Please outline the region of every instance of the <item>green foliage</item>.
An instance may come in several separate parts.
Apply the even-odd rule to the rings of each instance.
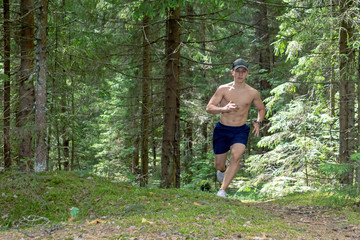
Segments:
[[[267,117],[270,117],[274,111],[282,107],[285,103],[289,101],[289,99],[292,99],[294,94],[296,90],[296,87],[294,83],[289,82],[281,84],[280,85],[272,89],[270,93],[273,95],[264,100],[269,111],[267,113]]]
[[[341,176],[346,173],[349,172],[352,167],[352,164],[341,164],[334,162],[324,162],[326,163],[319,164],[318,169],[325,175],[330,177],[337,176]]]
[[[261,185],[260,194],[272,197],[285,195],[294,192],[300,192],[307,191],[316,186],[316,181],[309,181],[309,178],[320,177],[325,169],[324,167],[326,163],[336,164],[336,157],[332,149],[337,146],[334,136],[333,127],[335,119],[329,116],[322,103],[318,103],[310,101],[304,98],[297,98],[276,113],[270,118],[271,126],[268,131],[272,134],[261,139],[257,145],[271,149],[264,154],[252,155],[247,159],[248,169],[255,177],[244,186],[256,186]]]
[[[151,17],[149,42],[151,46],[151,138],[149,155],[154,156],[157,167],[151,166],[150,185],[156,186],[159,180],[161,147],[164,64],[164,47],[166,10],[180,6],[182,35],[181,48],[181,84],[180,106],[181,122],[180,133],[181,145],[182,183],[188,188],[197,189],[205,183],[213,183],[215,174],[211,149],[211,135],[205,139],[200,129],[205,125],[209,134],[218,117],[205,114],[205,107],[212,94],[219,85],[232,81],[230,70],[231,62],[239,55],[251,63],[248,84],[260,90],[262,80],[266,80],[274,87],[261,92],[261,97],[269,97],[265,100],[268,110],[267,117],[270,121],[269,135],[262,138],[256,147],[258,138],[250,138],[251,154],[261,153],[248,158],[248,171],[253,177],[239,193],[252,197],[259,194],[273,196],[273,191],[279,191],[280,196],[295,191],[305,191],[308,185],[314,188],[322,184],[317,177],[324,176],[332,182],[335,177],[350,169],[350,165],[339,164],[335,161],[337,154],[338,123],[336,118],[330,116],[327,110],[329,103],[328,90],[338,67],[337,57],[338,45],[336,37],[339,23],[334,14],[339,9],[322,6],[322,2],[286,1],[267,1],[270,36],[277,57],[271,59],[271,72],[259,66],[253,52],[263,47],[255,36],[254,16],[257,11],[257,7],[244,1],[202,0],[172,0],[148,1],[93,0],[89,1],[50,1],[48,39],[49,105],[50,159],[52,170],[57,168],[57,161],[65,162],[65,146],[61,145],[68,140],[74,149],[73,157],[76,167],[106,178],[135,184],[138,176],[131,173],[131,161],[138,152],[141,121],[141,106],[143,27],[141,21],[145,14]],[[183,130],[189,125],[192,130],[192,138],[185,139]],[[252,108],[248,119],[256,119],[257,111]],[[57,198],[57,193],[49,193],[49,199]],[[209,146],[208,153],[204,153],[205,145]],[[359,157],[355,154],[352,161],[356,162]],[[193,144],[190,152],[187,141]],[[288,4],[296,7],[280,7]],[[353,47],[359,46],[355,40]]]

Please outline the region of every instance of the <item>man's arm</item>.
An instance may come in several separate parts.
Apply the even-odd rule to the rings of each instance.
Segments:
[[[265,116],[266,110],[264,105],[261,99],[259,92],[256,92],[256,95],[253,102],[254,102],[254,106],[257,108],[258,112],[257,120],[258,122],[262,122]],[[253,132],[255,136],[259,136],[260,125],[256,122],[253,122],[253,124],[254,128],[252,132]]]
[[[238,106],[231,101],[226,105],[223,107],[218,107],[218,105],[221,101],[223,97],[223,88],[222,90],[220,86],[210,100],[206,108],[206,112],[212,114],[225,113],[229,112],[236,111],[238,110]]]

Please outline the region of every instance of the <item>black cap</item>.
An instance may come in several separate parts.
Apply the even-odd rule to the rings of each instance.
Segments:
[[[248,69],[248,65],[246,61],[240,58],[239,58],[235,60],[232,65],[232,69],[235,70],[238,68],[242,67],[246,69],[247,71]]]

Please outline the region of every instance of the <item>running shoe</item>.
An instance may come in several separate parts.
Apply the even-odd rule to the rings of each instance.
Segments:
[[[225,190],[220,189],[217,194],[217,196],[225,198],[227,197],[227,195],[225,191]]]

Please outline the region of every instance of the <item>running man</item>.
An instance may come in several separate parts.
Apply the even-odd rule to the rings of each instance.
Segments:
[[[260,96],[259,92],[245,83],[246,78],[248,75],[248,63],[240,58],[233,61],[231,73],[233,77],[233,82],[220,86],[211,98],[206,108],[206,112],[212,114],[220,114],[220,121],[216,124],[213,135],[213,149],[215,156],[215,167],[217,170],[217,178],[222,184],[216,196],[227,197],[226,190],[240,168],[240,161],[245,149],[248,139],[250,128],[246,123],[252,102],[258,111],[257,120],[252,122],[254,128],[252,132],[255,136],[259,136],[259,130],[265,115],[266,110]],[[230,157],[229,166],[226,166],[227,153],[230,149]]]

